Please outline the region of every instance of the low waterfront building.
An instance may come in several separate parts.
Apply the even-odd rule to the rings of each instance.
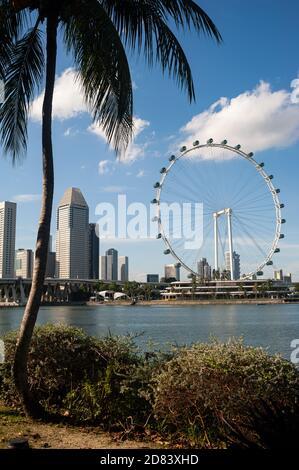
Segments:
[[[168,300],[189,300],[193,299],[204,300],[227,299],[256,299],[266,297],[270,299],[285,298],[290,294],[289,288],[285,283],[266,280],[236,280],[232,281],[228,280],[216,280],[205,282],[205,284],[198,283],[195,288],[193,283],[190,281],[179,281],[171,282],[170,286],[161,291],[161,298]]]

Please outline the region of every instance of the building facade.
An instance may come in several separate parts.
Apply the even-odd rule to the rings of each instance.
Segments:
[[[15,274],[15,246],[16,224],[16,215],[17,207],[16,203],[12,202],[4,201],[6,202],[0,202],[0,278],[7,279],[14,278]]]
[[[240,279],[241,275],[240,266],[240,255],[234,251],[233,252],[233,279],[236,280]],[[226,251],[225,254],[225,259],[226,271],[230,271],[230,256],[229,251]]]
[[[119,256],[118,259],[118,280],[125,282],[129,280],[129,261],[127,256]]]
[[[279,270],[275,270],[274,273],[274,280],[283,281],[283,270],[281,269]]]
[[[94,223],[90,223],[89,226],[89,279],[99,279],[99,242],[98,229],[98,225]]]
[[[203,280],[211,280],[212,275],[212,271],[211,267],[207,261],[207,259],[205,258],[201,258],[201,259],[197,264],[197,268],[199,278]]]
[[[146,277],[146,282],[151,283],[159,283],[159,274],[147,274]]]
[[[101,255],[99,259],[100,259],[100,279],[105,281],[106,279],[107,281],[107,257],[105,255]]]
[[[107,279],[105,280],[113,281],[117,281],[118,279],[118,251],[112,248],[106,251],[107,265],[107,271],[106,269],[107,275]]]
[[[31,249],[19,249],[16,251],[15,258],[15,273],[16,277],[21,277],[24,279],[32,279],[34,259],[33,252]]]
[[[65,192],[59,204],[57,212],[56,262],[57,277],[71,279],[88,279],[89,275],[89,208],[79,188],[68,188]]]
[[[166,282],[167,280],[168,279],[173,279],[177,281],[180,281],[180,264],[176,263],[177,264],[171,264],[165,265],[164,270],[164,275]]]

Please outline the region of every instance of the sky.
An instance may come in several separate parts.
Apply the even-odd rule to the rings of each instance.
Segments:
[[[212,136],[216,142],[226,139],[234,145],[241,143],[244,150],[254,152],[257,158],[266,163],[267,169],[275,175],[275,182],[281,190],[281,200],[286,205],[282,215],[288,221],[284,227],[285,238],[280,244],[281,252],[274,266],[293,273],[293,278],[299,280],[299,219],[298,215],[299,133],[299,30],[298,25],[299,3],[295,0],[197,0],[215,22],[223,37],[221,46],[206,37],[190,31],[178,34],[192,68],[197,102],[191,104],[170,78],[163,76],[158,68],[148,69],[141,58],[129,56],[134,89],[135,138],[119,161],[106,142],[101,129],[93,123],[86,109],[80,90],[74,80],[75,72],[71,57],[65,54],[60,43],[53,111],[53,136],[55,167],[55,188],[52,233],[55,239],[57,205],[65,190],[71,186],[80,188],[90,208],[90,222],[96,222],[99,218],[95,208],[102,203],[112,203],[116,207],[118,194],[126,195],[127,203],[138,202],[145,204],[149,210],[151,200],[154,196],[153,184],[160,178],[159,169],[166,165],[169,154],[177,152],[182,145],[189,145],[195,140],[205,141]],[[41,136],[40,113],[42,98],[42,91],[33,101],[29,125],[27,157],[14,166],[1,150],[0,167],[0,200],[12,200],[18,203],[16,248],[34,248],[40,205],[41,183]],[[175,262],[171,256],[162,254],[165,248],[162,240],[113,239],[100,241],[101,255],[110,247],[118,249],[120,255],[129,255],[130,279],[144,280],[146,273],[163,273],[164,264]]]

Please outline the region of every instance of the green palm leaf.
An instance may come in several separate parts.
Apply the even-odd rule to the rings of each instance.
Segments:
[[[0,3],[0,79],[3,80],[5,79],[5,72],[10,62],[10,56],[14,41],[17,40],[19,33],[22,28],[24,24],[24,20],[26,16],[25,12],[15,13],[11,6],[10,2],[8,0],[4,1],[2,0]]]
[[[109,142],[112,142],[114,147],[117,152],[129,143],[132,132],[132,117],[133,111],[131,75],[125,51],[117,31],[104,9],[95,1],[89,1],[88,9],[83,8],[72,17],[68,19],[65,25],[65,41],[69,50],[72,50],[78,70],[78,76],[82,84],[86,99],[93,115],[93,119],[103,127]]]
[[[30,103],[34,96],[34,92],[41,82],[43,74],[44,58],[41,33],[38,28],[39,19],[34,28],[30,29],[23,37],[11,45],[10,56],[8,65],[5,71],[5,99],[0,111],[0,116],[1,132],[0,136],[4,151],[12,154],[13,162],[27,149],[27,124],[29,107]]]
[[[175,78],[180,87],[186,90],[191,102],[194,98],[194,87],[190,67],[182,48],[166,23],[169,16],[174,20],[177,25],[190,27],[191,25],[199,32],[204,32],[215,37],[217,41],[221,41],[221,36],[213,22],[195,3],[189,0],[107,0],[98,0],[112,20],[120,36],[126,45],[134,51],[139,51],[143,48],[145,59],[151,67],[156,59],[160,64],[164,73],[167,69],[171,76]]]

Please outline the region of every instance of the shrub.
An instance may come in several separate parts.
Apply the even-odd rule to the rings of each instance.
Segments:
[[[184,445],[204,447],[224,446],[228,434],[227,428],[232,424],[250,434],[251,441],[256,439],[255,430],[246,428],[248,421],[248,410],[251,406],[274,401],[280,409],[289,408],[294,408],[299,401],[299,374],[294,365],[277,355],[269,356],[262,348],[245,347],[241,340],[233,340],[226,344],[215,342],[208,344],[197,344],[191,347],[185,347],[176,351],[175,357],[166,364],[162,372],[156,374],[153,382],[154,390],[153,405],[156,418],[160,425],[161,431],[171,437],[173,441],[181,441]]]
[[[48,325],[35,329],[31,344],[28,363],[29,379],[29,384],[37,400],[43,404],[48,411],[66,414],[77,421],[91,421],[100,423],[107,427],[125,422],[130,416],[130,422],[144,423],[150,411],[150,403],[141,395],[149,381],[148,377],[151,373],[152,364],[141,355],[130,336],[119,337],[110,335],[100,339],[89,337],[81,329],[60,325]],[[2,374],[1,397],[9,404],[18,406],[20,403],[12,380],[11,371],[16,341],[16,333],[10,333],[4,337],[5,347],[5,361]]]

